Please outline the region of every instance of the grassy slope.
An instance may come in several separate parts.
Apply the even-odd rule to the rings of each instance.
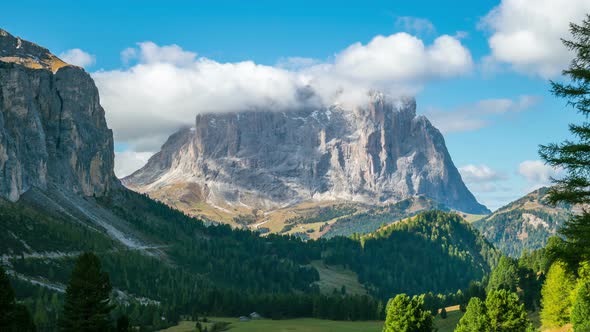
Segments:
[[[318,284],[322,293],[330,294],[335,289],[340,290],[344,285],[348,294],[364,295],[367,294],[367,290],[359,283],[357,275],[353,271],[339,267],[326,265],[320,261],[313,261],[312,265],[319,273],[320,279]]]
[[[433,201],[424,197],[412,198],[390,205],[381,205],[371,206],[355,202],[319,201],[307,201],[291,206],[263,211],[240,205],[233,205],[221,203],[214,205],[206,203],[198,186],[188,184],[182,185],[178,184],[150,193],[151,197],[179,210],[189,215],[221,223],[228,224],[233,227],[267,231],[272,233],[289,234],[304,233],[306,238],[317,239],[325,235],[329,237],[337,235],[349,236],[355,233],[364,234],[375,230],[380,227],[383,223],[388,224],[415,214],[420,211],[445,208]],[[337,210],[345,207],[351,207],[355,210],[326,219],[317,217],[321,210]],[[473,216],[474,221],[480,216]]]
[[[379,321],[359,322],[336,321],[313,319],[268,320],[262,320],[242,322],[235,318],[211,318],[215,321],[222,321],[231,323],[230,327],[228,331],[235,332],[282,332],[284,331],[305,332],[381,332],[384,323]],[[435,326],[439,332],[452,332],[462,315],[459,310],[454,312],[449,312],[448,317],[444,320],[439,317],[435,317]],[[195,332],[195,323],[191,321],[183,321],[177,326],[161,331],[162,332]]]

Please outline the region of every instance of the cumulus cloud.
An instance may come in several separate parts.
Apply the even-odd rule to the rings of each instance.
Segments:
[[[455,110],[449,111],[433,108],[427,110],[426,114],[436,127],[444,133],[470,131],[485,127],[493,123],[495,119],[507,114],[519,112],[527,110],[538,104],[543,99],[539,96],[523,95],[513,99],[506,98],[490,99],[484,99],[473,104],[461,106]]]
[[[479,165],[469,164],[459,168],[460,173],[464,181],[468,183],[479,183],[495,181],[507,179],[505,175],[496,171],[492,169],[486,165]]]
[[[428,35],[435,34],[436,30],[432,22],[427,19],[423,18],[408,16],[401,16],[396,18],[395,27],[399,30],[406,32],[411,33],[418,35]]]
[[[508,175],[503,172],[495,170],[484,164],[477,165],[469,164],[458,168],[463,180],[479,201],[485,204],[488,208],[495,209],[508,202],[502,198],[514,192],[511,187],[507,185]]]
[[[502,0],[500,4],[487,14],[481,23],[482,27],[491,31],[491,35],[488,40],[492,55],[484,61],[488,67],[494,62],[509,64],[517,71],[541,76],[545,78],[555,76],[568,65],[573,55],[562,45],[560,38],[569,38],[569,22],[580,23],[590,10],[590,0]]]
[[[388,36],[378,36],[366,44],[356,43],[337,53],[328,62],[304,58],[290,58],[275,66],[266,66],[249,61],[225,63],[199,56],[176,45],[159,46],[151,42],[138,43],[136,47],[125,49],[121,54],[122,62],[131,65],[125,69],[95,72],[93,76],[100,91],[102,103],[106,110],[107,119],[118,142],[127,144],[135,151],[156,151],[167,136],[179,127],[193,124],[196,114],[206,112],[224,112],[263,109],[282,111],[304,107],[315,107],[336,102],[345,103],[360,103],[369,90],[380,90],[393,95],[415,94],[427,81],[444,79],[464,74],[472,69],[472,56],[457,38],[446,35],[436,38],[432,44],[426,46],[423,41],[406,33],[399,33]]]
[[[115,152],[115,169],[114,169],[116,177],[122,178],[131,174],[137,170],[145,165],[153,153],[149,152],[142,152],[125,151],[121,152]]]
[[[96,59],[94,55],[88,53],[78,48],[74,48],[61,53],[57,56],[67,63],[78,66],[83,67],[89,67],[95,64]]]
[[[519,164],[518,170],[518,174],[525,178],[529,186],[529,190],[534,190],[544,186],[551,185],[551,178],[559,178],[564,175],[564,170],[560,168],[554,168],[550,166],[539,160],[527,160]]]

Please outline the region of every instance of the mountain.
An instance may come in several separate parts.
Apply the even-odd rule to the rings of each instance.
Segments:
[[[120,183],[113,174],[114,158],[112,132],[107,127],[103,110],[99,102],[98,90],[90,76],[82,69],[65,63],[40,46],[13,36],[4,30],[0,30],[0,121],[0,171],[4,179],[0,183],[0,195],[12,201],[18,200],[23,193],[34,187],[45,189],[54,184],[66,191],[87,196],[100,196]]]
[[[452,209],[475,214],[489,213],[485,206],[479,204],[464,184],[446,148],[443,136],[424,116],[416,116],[416,101],[410,98],[392,99],[380,93],[372,93],[367,104],[349,109],[336,105],[324,108],[286,111],[258,110],[232,113],[198,114],[194,128],[185,128],[172,135],[157,154],[152,157],[145,166],[123,180],[125,185],[193,215],[204,216],[214,220],[240,215],[252,215],[253,210],[261,210],[267,214],[282,208],[321,202],[349,202],[376,205],[396,203],[415,196],[424,196]],[[219,213],[225,217],[215,217]]]
[[[270,234],[264,237],[255,232],[218,225],[207,226],[203,221],[189,216],[122,186],[113,173],[113,137],[107,126],[97,90],[90,76],[81,68],[66,64],[43,48],[2,31],[0,35],[0,175],[0,263],[8,272],[19,301],[29,307],[40,331],[55,331],[68,278],[77,256],[86,251],[96,252],[114,287],[113,298],[118,307],[115,316],[126,313],[134,325],[148,331],[155,331],[175,324],[182,315],[238,316],[255,311],[272,318],[297,317],[314,317],[347,320],[374,320],[382,318],[382,302],[399,290],[414,294],[426,292],[454,292],[486,274],[494,261],[469,239],[479,236],[475,231],[447,233],[458,221],[451,215],[440,213],[423,215],[416,227],[401,229],[393,235],[362,243],[357,239],[338,237],[305,242],[295,237]],[[314,217],[321,222],[327,218],[357,213],[354,206],[331,206]],[[334,287],[342,290],[343,281],[357,285],[355,293],[334,292]]]
[[[552,206],[547,201],[547,195],[549,188],[542,188],[532,192],[517,200],[499,209],[490,215],[472,224],[497,248],[506,254],[515,257],[520,257],[524,249],[532,250],[544,247],[549,237],[555,235],[557,231],[578,208],[563,204]]]

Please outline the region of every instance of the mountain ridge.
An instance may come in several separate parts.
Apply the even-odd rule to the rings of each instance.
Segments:
[[[478,229],[486,239],[507,255],[518,257],[526,250],[534,250],[544,247],[549,237],[556,235],[559,229],[573,213],[579,211],[580,207],[563,204],[552,205],[547,202],[548,187],[543,187],[529,193],[498,209],[492,214],[473,223],[474,227]]]
[[[172,135],[144,167],[122,180],[123,184],[132,189],[149,195],[189,213],[194,213],[188,207],[179,207],[178,200],[191,197],[194,205],[205,203],[221,210],[246,209],[266,211],[312,201],[338,201],[380,205],[393,203],[415,196],[426,196],[454,209],[466,212],[489,213],[488,209],[479,203],[465,185],[446,148],[442,134],[423,116],[416,116],[416,101],[412,98],[392,99],[380,93],[372,93],[369,104],[344,110],[339,106],[283,112],[271,111],[249,111],[219,114],[209,113],[197,115],[194,127],[182,129]],[[182,193],[175,193],[171,188],[185,187]]]

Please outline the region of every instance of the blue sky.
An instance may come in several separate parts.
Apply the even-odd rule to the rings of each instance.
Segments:
[[[360,80],[371,86],[406,89],[416,95],[419,113],[425,114],[444,132],[448,149],[470,188],[485,205],[496,208],[540,185],[546,184],[548,177],[560,173],[543,166],[538,160],[538,144],[560,141],[568,137],[567,124],[581,118],[549,94],[549,79],[559,80],[559,69],[567,65],[570,55],[562,49],[558,37],[567,37],[567,22],[580,20],[584,12],[590,12],[590,2],[581,0],[522,0],[430,1],[213,1],[153,1],[103,1],[90,4],[85,2],[12,1],[4,4],[0,17],[1,27],[16,35],[49,48],[52,52],[84,66],[96,79],[107,114],[107,120],[116,133],[119,174],[125,174],[142,163],[183,120],[195,105],[210,105],[209,99],[200,97],[187,105],[188,111],[176,113],[170,109],[181,103],[165,99],[167,106],[140,113],[160,101],[152,101],[147,106],[139,104],[145,97],[130,90],[161,78],[190,77],[187,87],[194,83],[196,62],[216,69],[200,80],[222,85],[243,73],[256,79],[286,80],[276,91],[248,91],[244,93],[279,96],[302,76],[318,74],[318,67],[325,66],[333,79],[357,77],[342,65],[359,56],[374,53],[388,57],[392,49],[372,40],[381,35],[393,45],[404,45],[394,36],[401,32],[425,45],[425,52],[443,36],[453,47],[443,60],[402,74],[392,70],[385,78],[380,75],[380,66],[387,67],[388,63],[353,68],[369,68]],[[184,95],[169,85],[154,90],[172,98]],[[391,59],[407,66],[414,59],[391,55]],[[139,128],[132,128],[145,118],[146,126]],[[230,106],[213,101],[215,109]],[[346,82],[348,88],[357,88],[356,82]],[[162,130],[148,125],[162,123]],[[134,95],[137,99],[124,99],[123,95]],[[245,90],[239,84],[232,92]],[[256,67],[247,66],[243,61],[251,61]],[[458,61],[447,60],[457,55]],[[459,57],[466,52],[469,58]],[[306,66],[302,70],[292,66]]]

